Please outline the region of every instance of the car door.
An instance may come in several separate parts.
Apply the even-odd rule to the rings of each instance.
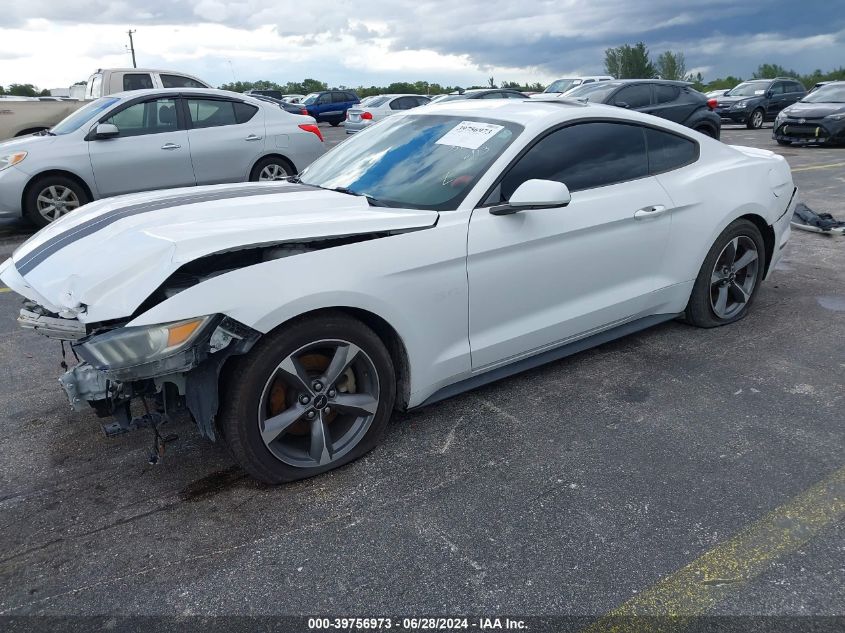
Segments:
[[[631,109],[647,113],[651,113],[653,101],[653,93],[651,84],[643,83],[626,85],[616,92],[611,99],[610,103],[624,108]]]
[[[672,202],[655,177],[648,175],[644,130],[640,126],[598,121],[575,124],[555,130],[538,141],[509,169],[484,203],[473,211],[469,228],[467,268],[470,294],[470,339],[473,369],[483,369],[634,319],[655,307],[654,291],[667,284],[661,268],[670,228]],[[571,188],[571,203],[565,208],[531,209],[508,215],[491,215],[489,207],[507,200],[516,188],[527,179],[558,180]]]
[[[806,91],[803,85],[797,82],[787,82],[784,108],[797,102],[806,95]]]
[[[88,151],[98,190],[102,197],[140,191],[195,185],[196,181],[191,161],[187,132],[178,107],[177,99],[173,97],[160,97],[135,102],[107,114],[100,122],[113,124],[119,129],[119,136],[113,138],[88,140]]]
[[[654,102],[649,111],[649,113],[662,118],[680,123],[683,123],[698,106],[688,95],[683,95],[680,87],[675,85],[667,84],[653,84]]]
[[[789,104],[787,100],[786,89],[786,82],[780,81],[775,81],[770,87],[767,94],[769,95],[766,107],[766,113],[768,118],[773,118]]]
[[[188,134],[192,162],[198,185],[243,181],[247,179],[253,166],[264,155],[265,141],[265,122],[263,110],[255,105],[233,99],[194,95],[185,95],[184,102],[187,110]]]

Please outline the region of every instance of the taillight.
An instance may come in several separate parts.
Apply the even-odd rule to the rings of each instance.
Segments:
[[[323,137],[317,125],[311,124],[300,124],[298,127],[303,130],[314,134],[318,137],[321,142],[323,142]]]
[[[369,112],[365,111],[361,113],[360,118],[363,119],[368,120],[372,120],[373,118],[372,114]]]
[[[300,113],[301,115],[305,115],[308,116],[309,114],[307,110],[307,109],[302,108]]]
[[[712,98],[707,101],[707,105],[712,111],[716,108],[718,104],[717,99],[713,98]]]

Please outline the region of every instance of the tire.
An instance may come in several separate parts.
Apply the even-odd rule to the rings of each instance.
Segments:
[[[702,125],[695,128],[695,130],[705,135],[718,140],[718,136],[716,132],[711,126],[707,125]]]
[[[715,241],[708,253],[697,276],[684,316],[687,322],[697,327],[710,328],[729,324],[738,321],[746,315],[763,278],[766,256],[765,245],[760,231],[754,223],[744,219],[739,219],[730,224]],[[756,257],[743,267],[743,258],[753,256],[746,253],[756,250]],[[730,260],[729,244],[739,245],[734,251],[734,259]],[[728,274],[723,266],[729,263],[737,269]],[[720,304],[721,296],[727,296],[725,305]]]
[[[263,181],[283,180],[295,175],[296,171],[289,161],[282,157],[274,156],[269,156],[259,160],[251,170],[249,179],[254,182]]]
[[[26,218],[37,227],[42,228],[60,217],[89,202],[90,198],[84,188],[75,180],[66,176],[58,175],[49,175],[38,178],[27,187],[24,197],[23,211]]]
[[[765,117],[764,112],[761,108],[757,108],[750,114],[747,120],[746,125],[747,129],[762,129]]]
[[[253,477],[266,483],[277,484],[311,477],[354,461],[375,447],[382,437],[394,407],[396,384],[393,362],[383,343],[369,327],[343,313],[328,313],[322,316],[295,321],[266,336],[245,356],[236,358],[226,366],[220,389],[221,408],[218,424],[222,435],[236,461]],[[344,366],[343,359],[351,359],[340,373],[332,368]],[[351,405],[358,407],[353,412],[345,408]],[[333,371],[338,375],[333,381],[330,375]],[[327,384],[317,385],[324,378]]]
[[[793,142],[785,140],[777,139],[776,140],[777,144],[783,146],[791,146]]]
[[[340,125],[341,121],[331,121],[330,124],[333,127],[337,127]]]

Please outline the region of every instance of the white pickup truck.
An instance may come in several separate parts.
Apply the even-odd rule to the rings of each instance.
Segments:
[[[89,100],[124,91],[148,88],[176,88],[180,87],[197,88],[210,88],[209,84],[188,74],[162,70],[128,68],[99,69],[88,78],[84,99]],[[50,100],[28,99],[24,100],[0,99],[0,140],[36,133],[48,129],[85,104],[85,100]]]

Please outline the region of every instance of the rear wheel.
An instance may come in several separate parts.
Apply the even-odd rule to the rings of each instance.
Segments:
[[[729,225],[713,244],[697,276],[685,314],[686,321],[697,326],[706,328],[729,324],[743,318],[746,314],[763,277],[765,256],[765,246],[758,227],[748,220],[740,219]]]
[[[284,158],[275,156],[270,156],[259,160],[253,168],[250,175],[250,181],[271,181],[284,180],[295,174],[295,170],[291,164]]]
[[[708,125],[702,125],[695,128],[695,130],[712,138],[719,138],[714,128]]]
[[[38,179],[28,187],[24,199],[24,213],[29,220],[38,227],[43,227],[66,214],[89,202],[89,196],[81,185],[71,178],[60,175],[48,175]]]
[[[330,124],[332,127],[336,127],[340,125],[341,121],[339,120],[337,121],[331,121]]]
[[[753,111],[749,117],[746,124],[747,128],[752,129],[760,129],[763,127],[764,119],[764,111],[759,108]]]
[[[791,146],[793,142],[786,140],[776,139],[777,144],[781,145],[782,146]]]
[[[237,359],[227,371],[221,389],[220,429],[238,463],[254,477],[268,483],[281,483],[314,476],[353,461],[372,449],[380,440],[392,412],[395,396],[395,376],[391,359],[384,345],[375,333],[359,321],[339,313],[296,322],[266,337],[247,355]]]

